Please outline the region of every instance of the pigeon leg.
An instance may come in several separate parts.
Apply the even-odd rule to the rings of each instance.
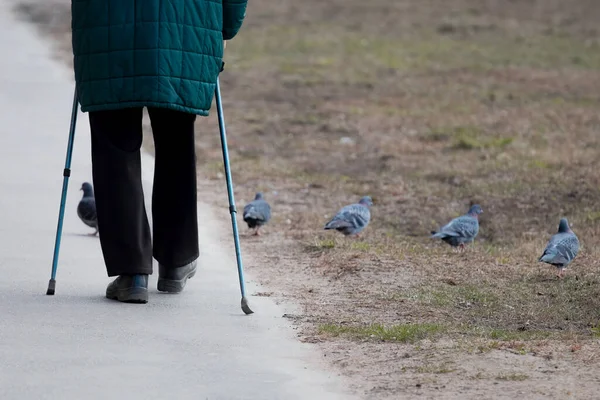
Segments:
[[[465,247],[464,243],[460,243],[459,246],[459,248],[461,253],[465,251]]]
[[[259,236],[261,235],[259,231],[260,229],[260,227],[257,227],[255,230],[254,234],[255,236]]]

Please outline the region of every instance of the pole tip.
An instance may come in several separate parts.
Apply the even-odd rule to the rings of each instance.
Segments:
[[[56,280],[52,279],[50,279],[47,290],[46,295],[53,295],[55,294]]]
[[[252,314],[253,312],[250,308],[248,304],[248,299],[247,301],[246,297],[242,297],[241,304],[242,311],[247,315]]]

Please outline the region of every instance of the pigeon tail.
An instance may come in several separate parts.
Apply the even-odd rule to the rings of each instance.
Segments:
[[[547,252],[542,255],[539,259],[539,262],[544,262],[552,265],[556,265],[565,266],[569,264],[569,260],[563,255],[555,251],[551,252]]]
[[[559,258],[563,259],[562,258],[557,248],[553,247],[554,248],[547,248],[542,255],[538,260],[539,262],[554,263],[564,261],[562,260],[558,260]]]
[[[250,219],[255,220],[262,220],[263,218],[263,216],[258,212],[254,209],[251,209],[246,212],[243,215],[244,220]]]
[[[352,228],[354,226],[348,221],[338,219],[329,222],[325,225],[324,229],[326,230],[335,229]]]
[[[435,231],[431,231],[431,238],[444,238],[458,235],[454,234],[442,231],[437,232]]]
[[[548,263],[552,262],[555,256],[556,255],[548,252],[546,252],[537,260],[540,262],[544,262]]]

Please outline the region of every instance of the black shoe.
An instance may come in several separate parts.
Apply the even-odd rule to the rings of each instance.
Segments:
[[[139,303],[143,304],[148,302],[148,275],[144,274],[139,274],[135,275],[121,275],[109,284],[106,290],[106,298],[128,303]]]
[[[192,262],[181,267],[173,268],[167,268],[159,263],[159,274],[157,288],[160,292],[177,293],[182,292],[186,284],[187,280],[195,275],[197,266],[197,260]]]

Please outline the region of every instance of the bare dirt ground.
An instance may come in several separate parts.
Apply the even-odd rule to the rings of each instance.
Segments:
[[[299,339],[316,343],[333,366],[354,379],[356,391],[371,399],[418,397],[440,399],[595,398],[600,387],[599,345],[600,295],[599,254],[600,188],[597,161],[600,155],[600,5],[596,0],[379,0],[280,1],[252,0],[240,35],[226,46],[226,70],[221,77],[238,207],[262,190],[273,206],[274,218],[261,237],[242,237],[249,269],[270,291],[256,294],[301,305],[299,315],[286,315],[299,327]],[[215,114],[198,122],[199,195],[220,213],[228,213]],[[64,0],[21,3],[16,12],[41,26],[43,33],[56,39],[57,54],[70,63],[69,7]],[[554,279],[555,269],[535,262],[562,215],[568,217],[583,247],[563,280]],[[476,203],[483,205],[480,234],[470,250],[461,255],[428,238],[427,234]],[[325,221],[340,207],[368,194],[374,198],[373,219],[362,238],[352,239],[321,230]]]

